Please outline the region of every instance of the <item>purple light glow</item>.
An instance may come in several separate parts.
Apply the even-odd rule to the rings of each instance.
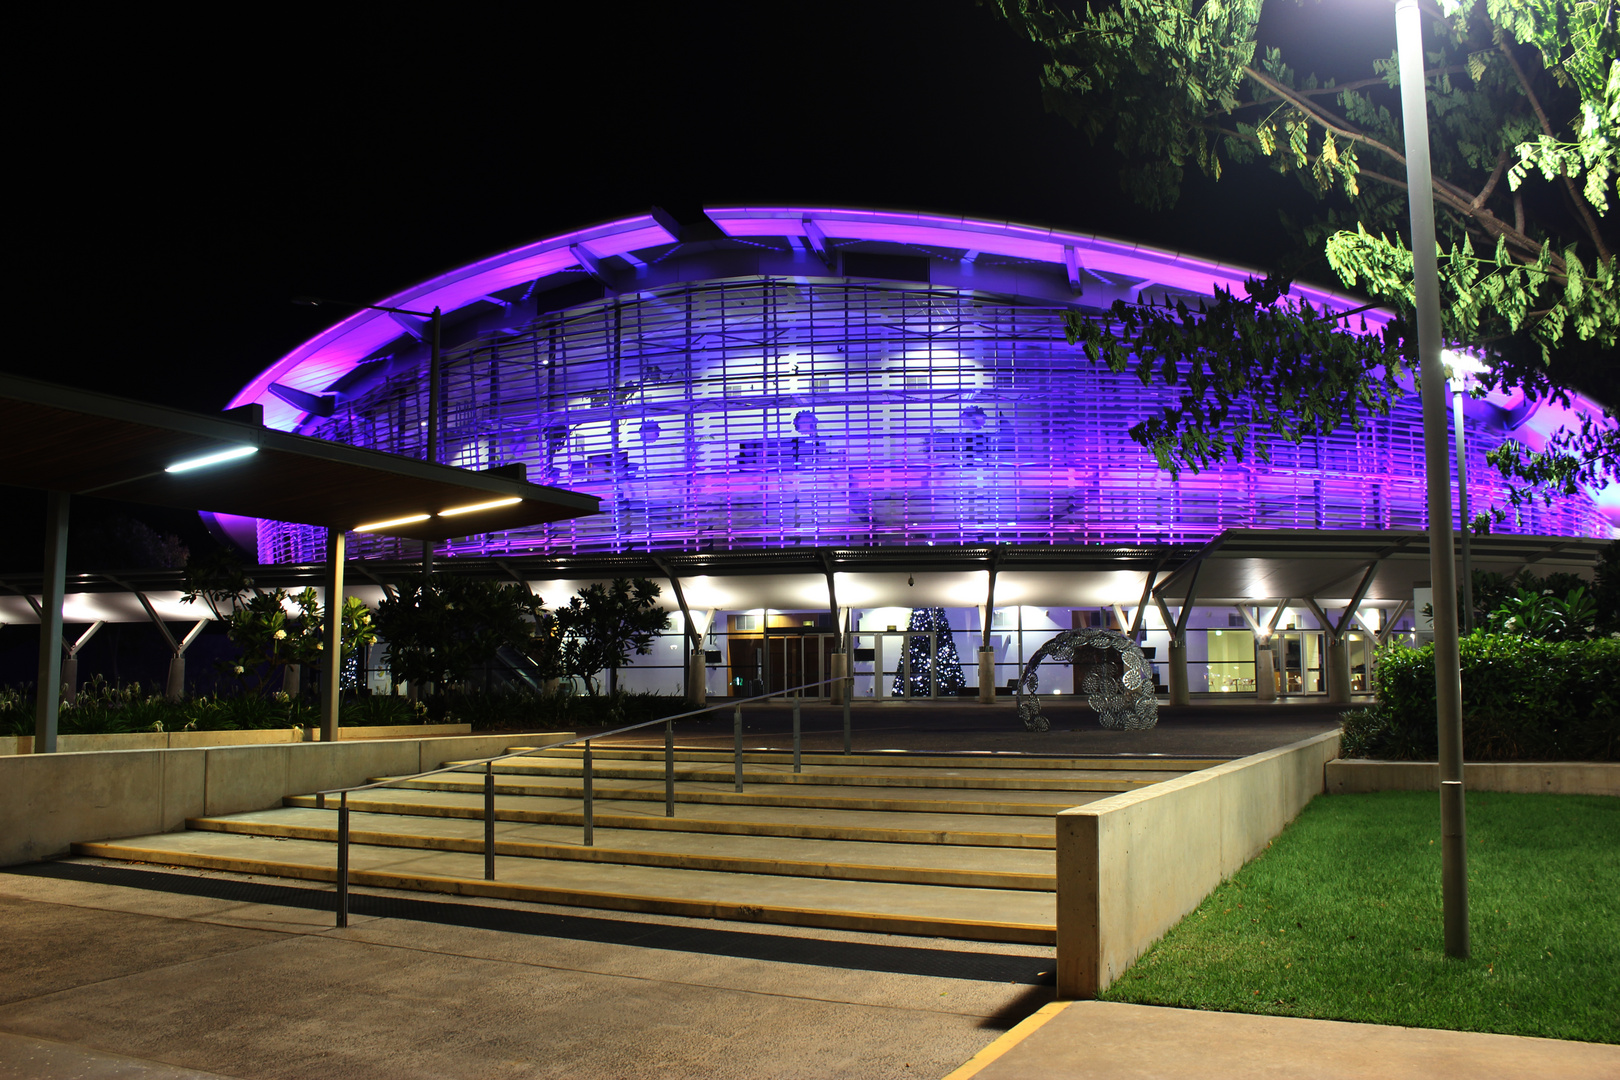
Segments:
[[[1064,247],[1073,247],[1085,269],[1145,281],[1167,288],[1209,294],[1218,286],[1242,296],[1246,279],[1263,275],[1260,271],[1096,236],[1027,226],[909,213],[812,208],[706,208],[705,214],[730,237],[804,236],[803,219],[812,219],[827,237],[840,240],[886,242],[927,247],[963,248],[983,253],[1064,265]],[[1310,286],[1295,285],[1294,294],[1318,307],[1342,310],[1363,306],[1361,299]],[[1389,312],[1374,310],[1365,313],[1369,330],[1381,330],[1390,317]]]
[[[803,265],[770,244],[759,277],[736,278],[730,262],[708,263],[707,248],[613,271],[637,282],[609,305],[594,301],[560,311],[511,309],[498,341],[451,332],[445,349],[444,460],[472,469],[523,462],[531,479],[600,495],[603,515],[451,542],[449,553],[723,550],[800,544],[1139,543],[1205,538],[1231,527],[1421,529],[1425,524],[1420,422],[1414,396],[1360,433],[1341,430],[1298,447],[1281,445],[1270,465],[1245,463],[1171,481],[1125,433],[1131,423],[1175,403],[1176,391],[1075,361],[1062,329],[1069,299],[999,298],[938,283],[923,290],[800,275]],[[707,211],[728,236],[805,237],[805,220],[832,241],[868,240],[1044,260],[1062,279],[1065,246],[1086,271],[1205,296],[1218,286],[1240,292],[1251,270],[1123,242],[1005,223],[861,210],[746,208]],[[422,452],[426,350],[418,345],[395,356],[400,367],[340,398],[329,421],[301,413],[267,393],[272,380],[316,393],[401,336],[401,323],[382,312],[351,315],[268,369],[232,403],[261,400],[273,425],[416,457]],[[577,265],[569,244],[599,258],[674,242],[649,216],[555,237],[460,268],[388,298],[388,306],[446,310]],[[1516,395],[1495,395],[1469,405],[1470,487],[1475,504],[1502,500],[1500,477],[1482,461],[1515,422],[1534,449],[1573,416],[1548,405],[1526,417]],[[1533,510],[1508,531],[1542,535],[1611,535],[1620,516],[1620,489]],[[325,539],[292,526],[260,521],[255,529],[263,561],[318,561]],[[1334,311],[1359,306],[1359,299],[1298,286],[1293,295]],[[355,557],[405,554],[380,537],[356,538]],[[1384,326],[1388,312],[1368,311],[1369,330]]]
[[[674,242],[675,238],[650,215],[641,215],[546,239],[458,268],[381,300],[378,305],[423,311],[438,307],[448,314],[489,294],[579,265],[568,247],[578,244],[595,256],[604,257]],[[387,313],[362,309],[302,345],[265,370],[232,399],[227,408],[258,401],[265,406],[266,426],[291,431],[306,415],[268,392],[272,381],[312,392],[322,391],[378,349],[400,336],[403,327]]]

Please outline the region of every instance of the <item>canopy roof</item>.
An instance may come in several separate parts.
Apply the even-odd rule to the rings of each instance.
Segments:
[[[972,606],[984,604],[990,566],[997,570],[996,605],[1085,608],[1138,605],[1147,574],[1157,568],[1157,593],[1167,604],[1209,606],[1317,601],[1327,608],[1341,607],[1356,594],[1373,562],[1379,563],[1363,594],[1362,606],[1393,607],[1430,582],[1428,536],[1415,532],[1279,530],[1229,530],[1209,544],[830,548],[796,548],[765,552],[550,555],[453,558],[436,563],[437,574],[526,581],[555,603],[585,582],[620,577],[681,578],[686,599],[694,609],[755,610],[825,610],[828,600],[826,574],[835,574],[840,604],[859,607]],[[143,621],[149,617],[131,590],[143,592],[162,618],[184,622],[207,615],[179,602],[184,588],[181,571],[136,571],[116,575],[84,574],[68,577],[65,618],[68,623]],[[1511,576],[1528,567],[1541,575],[1558,570],[1590,578],[1608,542],[1604,540],[1492,535],[1473,539],[1474,568]],[[350,584],[349,591],[375,603],[384,582],[397,584],[420,575],[419,562],[354,563],[366,580]],[[26,624],[37,620],[24,596],[42,591],[38,575],[12,575],[0,587],[0,622]],[[324,566],[278,565],[255,569],[254,580],[265,587],[322,587]],[[675,607],[673,591],[665,590],[664,606]]]
[[[268,429],[256,422],[258,410],[237,410],[236,415],[208,416],[12,376],[0,376],[0,483],[192,510],[221,512],[349,530],[361,529],[419,540],[434,540],[532,525],[599,512],[596,496],[529,483],[513,474],[469,471]],[[240,454],[217,463],[173,471],[175,466],[231,451]]]

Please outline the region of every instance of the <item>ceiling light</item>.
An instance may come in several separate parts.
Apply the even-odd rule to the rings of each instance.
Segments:
[[[254,446],[240,446],[202,456],[181,461],[166,467],[165,472],[173,474],[189,471],[240,458],[256,453],[258,448]]]
[[[356,526],[351,532],[369,532],[428,520],[432,515],[422,513],[393,519]]]
[[[516,504],[523,500],[519,497],[510,497],[456,507],[440,511],[438,516],[445,517]]]

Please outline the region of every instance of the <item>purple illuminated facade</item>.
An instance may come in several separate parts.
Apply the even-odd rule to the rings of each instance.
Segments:
[[[1205,298],[1218,286],[1240,291],[1247,270],[1115,241],[1000,223],[848,209],[710,209],[710,227],[685,230],[659,215],[631,218],[536,243],[456,270],[380,302],[392,307],[445,310],[440,461],[476,469],[522,462],[531,480],[601,495],[603,514],[516,532],[468,537],[442,546],[443,554],[709,552],[832,546],[1193,543],[1231,528],[1420,529],[1425,526],[1421,426],[1415,395],[1365,429],[1277,447],[1270,465],[1247,464],[1171,480],[1125,433],[1132,423],[1175,402],[1176,390],[1090,364],[1063,336],[1066,311],[1106,309],[1115,299]],[[262,373],[231,404],[262,402],[271,426],[413,456],[426,455],[426,328],[402,316],[368,311],[351,316]],[[1494,396],[1467,405],[1471,504],[1503,501],[1484,454],[1512,434],[1535,445],[1570,420],[1567,411]],[[1509,530],[1544,536],[1612,537],[1620,520],[1620,493],[1605,490],[1532,509]],[[319,562],[325,539],[300,525],[228,522],[265,562]],[[410,555],[416,546],[356,535],[351,550],[358,558]],[[1305,288],[1311,303],[1343,310],[1361,301]]]

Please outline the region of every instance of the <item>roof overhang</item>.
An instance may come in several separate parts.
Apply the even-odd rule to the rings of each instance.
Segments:
[[[1362,606],[1394,606],[1428,584],[1431,576],[1427,534],[1415,532],[1276,530],[1230,530],[1207,544],[1069,545],[806,548],[760,551],[458,557],[437,564],[437,574],[521,581],[540,586],[548,582],[578,583],[624,577],[665,578],[666,571],[681,578],[695,606],[740,609],[816,610],[825,607],[827,569],[838,574],[840,603],[857,607],[932,604],[971,606],[984,603],[987,570],[996,567],[998,604],[1085,608],[1114,603],[1135,607],[1147,575],[1156,569],[1161,598],[1178,607],[1186,602],[1193,562],[1202,560],[1192,602],[1199,607],[1315,602],[1339,608],[1355,595],[1374,560],[1379,565],[1363,596]],[[1473,567],[1512,576],[1528,567],[1541,574],[1559,570],[1590,578],[1608,541],[1495,535],[1473,538]],[[133,588],[177,604],[184,578],[179,571],[131,571],[117,579],[89,573],[68,578],[68,622],[145,618],[122,594]],[[324,579],[321,566],[281,565],[260,567],[253,576],[264,587],[320,587]],[[360,572],[372,586],[351,582],[355,590],[413,579],[421,572],[417,562],[369,561]],[[22,597],[0,595],[0,621],[27,623],[32,617]],[[3,585],[19,595],[41,591],[38,576],[10,576]]]
[[[597,513],[600,505],[596,496],[529,483],[511,476],[455,468],[272,430],[246,419],[203,415],[12,376],[0,376],[0,481],[17,486],[184,509],[272,519],[350,531],[370,524],[393,523],[366,531],[426,541],[511,529]],[[183,472],[166,471],[176,464],[235,449],[249,450],[244,456]]]

